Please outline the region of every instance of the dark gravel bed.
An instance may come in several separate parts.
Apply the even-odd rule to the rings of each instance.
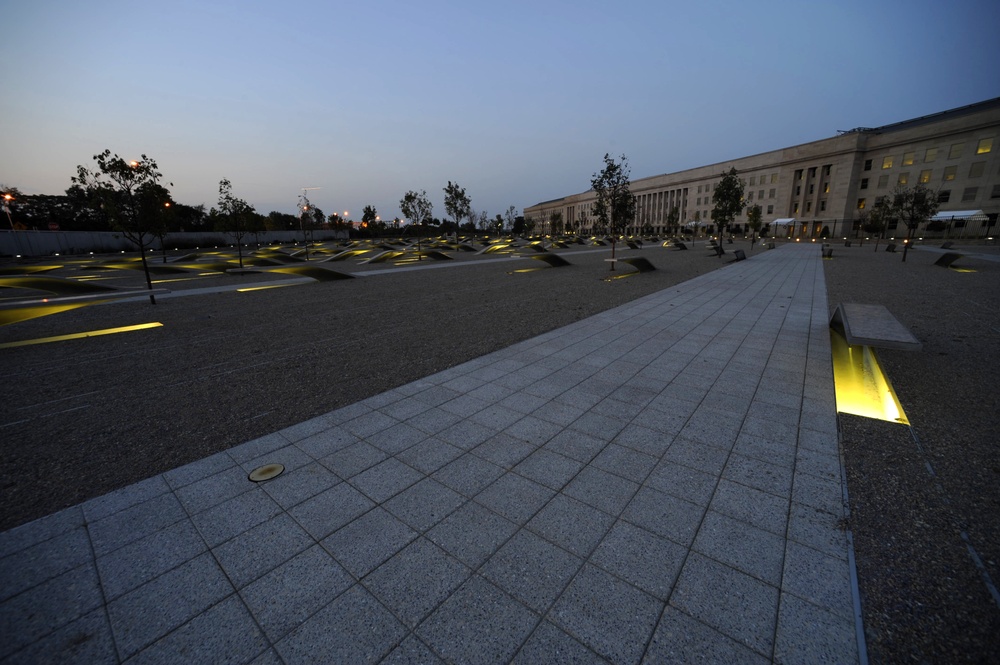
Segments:
[[[1000,612],[964,540],[964,532],[995,584],[1000,581],[1000,464],[998,457],[998,361],[1000,357],[1000,263],[968,257],[957,264],[977,271],[962,273],[932,265],[939,255],[924,251],[911,251],[905,263],[896,255],[866,247],[835,247],[833,260],[824,262],[831,309],[840,301],[885,304],[924,344],[922,352],[880,350],[878,354],[913,428],[845,415],[840,416],[863,614],[870,660],[874,663],[925,662],[931,663],[996,662],[1000,651]],[[995,248],[969,245],[959,252],[996,252]]]
[[[0,343],[159,321],[163,328],[0,350],[2,434],[5,457],[0,473],[4,510],[0,519],[0,531],[338,408],[716,269],[726,262],[708,257],[704,248],[684,252],[653,246],[625,253],[648,257],[659,270],[608,281],[610,251],[565,253],[571,266],[550,269],[539,261],[494,262],[461,254],[460,260],[477,264],[391,274],[242,293],[221,293],[160,300],[155,307],[146,302],[91,306],[0,328]],[[173,290],[261,280],[259,274],[162,284]],[[327,265],[343,272],[391,268],[339,263]],[[140,283],[141,273],[129,273],[115,284]]]

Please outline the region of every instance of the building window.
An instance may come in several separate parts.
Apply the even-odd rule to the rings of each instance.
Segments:
[[[909,173],[905,172],[899,174],[897,182],[898,185],[908,185],[908,179]]]
[[[767,206],[767,214],[773,214],[773,210],[774,208],[773,204]]]
[[[866,205],[866,199],[864,198],[859,198],[857,201],[857,210],[861,210],[865,209]]]
[[[769,191],[768,198],[775,198],[776,192],[777,191],[773,188],[772,187]]]
[[[798,181],[799,180],[801,180],[803,175],[803,171],[800,169],[794,172],[794,179]]]
[[[754,186],[755,184],[756,176],[750,176],[749,180],[749,184],[750,186]]]
[[[795,195],[797,196],[801,195],[801,186],[798,186],[798,184],[795,188]]]
[[[826,203],[828,203],[824,200],[819,201],[819,209],[821,212],[826,210]]]
[[[904,152],[901,165],[904,166],[908,166],[913,164],[914,160],[915,153],[911,151],[912,152]]]
[[[825,182],[824,185],[823,192],[825,193],[829,193],[830,191],[830,186],[829,182]]]
[[[955,179],[957,170],[957,166],[949,166],[944,169],[943,178],[944,181],[951,181]]]
[[[948,159],[957,159],[961,157],[963,150],[963,143],[957,143],[952,145],[949,151]]]
[[[873,160],[869,159],[864,161],[864,171],[870,171],[872,167],[872,161]]]
[[[938,153],[938,148],[928,148],[925,154],[924,162],[929,163],[935,161]]]
[[[808,193],[811,195],[814,193],[815,189],[814,183],[809,185]]]
[[[793,214],[798,214],[799,212],[800,206],[799,202],[795,202],[793,208]]]
[[[982,176],[985,170],[986,161],[972,163],[974,164],[970,165],[969,178],[974,178]]]
[[[919,182],[921,184],[925,184],[930,182],[931,176],[932,171],[929,169],[920,171]]]
[[[831,173],[831,165],[824,165],[823,170],[823,175],[828,177]]]
[[[882,169],[887,169],[892,168],[893,164],[893,156],[885,156],[882,162]]]
[[[878,187],[880,188],[884,188],[888,186],[888,175],[881,175],[879,178],[878,183]]]
[[[863,190],[868,188],[869,183],[869,179],[864,177],[861,181],[860,186],[859,188]]]
[[[992,190],[990,198],[993,199],[1000,199],[1000,184],[998,184],[993,186],[993,190]]]
[[[950,198],[950,190],[939,190],[938,195],[938,203],[945,203],[949,202]]]
[[[762,189],[758,191],[758,199],[763,199],[764,197],[764,190]]]
[[[810,167],[808,171],[810,179],[815,178],[817,169],[816,167]]]
[[[812,203],[811,201],[807,201],[806,204],[806,209],[805,209],[807,213],[811,212],[812,207]]]
[[[964,189],[963,194],[962,201],[967,202],[974,201],[976,198],[978,190],[978,187],[968,187]]]
[[[993,138],[985,138],[987,139],[982,139],[978,142],[976,154],[983,154],[990,153],[992,149]]]

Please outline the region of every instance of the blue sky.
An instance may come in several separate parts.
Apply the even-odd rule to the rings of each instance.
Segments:
[[[466,188],[474,209],[495,213],[586,190],[605,153],[627,155],[634,178],[676,171],[833,136],[839,129],[886,124],[1000,96],[1000,1],[874,0],[815,3],[804,0],[605,2],[340,1],[129,1],[6,0],[0,42],[0,182],[28,193],[63,193],[76,169],[105,148],[130,159],[144,153],[157,161],[178,202],[214,206],[220,178],[231,179],[234,193],[262,211],[293,212],[302,187],[322,187],[309,197],[327,213],[348,210],[355,219],[371,203],[385,220],[399,214],[398,201],[408,189],[427,190],[436,216],[445,217],[442,189],[450,179]]]

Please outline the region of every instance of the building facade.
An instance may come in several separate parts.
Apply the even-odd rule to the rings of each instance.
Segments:
[[[937,225],[936,235],[980,237],[991,232],[1000,210],[1000,97],[979,103],[875,128],[856,128],[827,139],[678,172],[633,180],[629,186],[637,199],[637,216],[627,233],[661,234],[670,232],[668,221],[672,208],[681,227],[694,230],[711,224],[712,192],[724,173],[735,167],[744,183],[746,206],[761,205],[763,222],[769,225],[771,234],[798,238],[837,237],[855,233],[857,221],[878,197],[890,195],[897,186],[923,185],[938,192],[941,219],[949,211],[957,212],[952,220]],[[535,230],[551,231],[554,212],[565,229],[585,234],[601,232],[591,210],[596,197],[592,190],[525,207],[524,217],[535,222]],[[745,229],[746,211],[733,222],[735,231]],[[887,234],[893,235],[896,230],[891,223]]]

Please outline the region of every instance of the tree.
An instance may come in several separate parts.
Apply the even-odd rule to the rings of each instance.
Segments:
[[[148,289],[152,291],[151,279],[145,255],[149,222],[146,218],[151,186],[157,185],[162,176],[155,161],[142,153],[140,160],[127,161],[107,149],[101,153],[93,156],[98,168],[91,170],[81,165],[77,166],[77,175],[71,178],[72,182],[86,191],[93,204],[101,208],[107,216],[111,226],[138,247]],[[155,296],[150,292],[150,303],[155,305]]]
[[[722,178],[713,191],[712,200],[714,206],[711,212],[711,218],[717,227],[720,238],[726,233],[730,224],[743,210],[745,206],[744,199],[744,185],[736,170],[733,166],[728,173],[722,174]]]
[[[518,217],[516,206],[509,206],[503,215],[504,226],[503,227],[512,232],[515,226],[515,223]],[[498,228],[498,232],[502,230]]]
[[[908,237],[904,247],[902,260],[905,262],[908,249],[914,235],[919,225],[926,221],[936,213],[939,206],[937,193],[920,184],[910,188],[898,185],[892,196],[892,209],[896,217],[908,227]]]
[[[751,249],[759,236],[762,225],[762,207],[758,204],[754,204],[747,209],[747,225],[751,230]]]
[[[626,156],[621,154],[620,162],[616,162],[607,152],[604,157],[605,166],[602,171],[593,175],[591,185],[596,194],[596,200],[593,206],[593,210],[599,224],[611,235],[612,245],[611,271],[615,269],[615,252],[617,239],[634,218],[636,207],[636,197],[631,194],[629,178],[630,172]]]
[[[233,196],[231,182],[223,177],[219,184],[219,205],[217,223],[219,229],[232,237],[237,245],[240,269],[243,267],[242,245],[244,236],[252,231],[252,227],[255,221],[256,212],[254,208],[244,200]]]
[[[469,215],[471,211],[470,200],[466,193],[464,188],[462,188],[456,183],[448,182],[447,186],[443,188],[445,195],[445,208],[448,214],[451,215],[454,221],[456,230],[456,241],[458,236],[458,228],[461,220]]]
[[[884,196],[878,196],[870,211],[865,215],[863,220],[862,229],[867,232],[872,234],[876,237],[875,250],[877,251],[879,241],[890,222],[896,219],[896,214],[888,198]]]
[[[553,235],[561,234],[563,229],[563,212],[553,211],[549,217],[549,225],[550,233]]]
[[[505,222],[503,216],[498,213],[492,221],[492,227],[498,235],[503,232]]]
[[[404,216],[410,219],[411,224],[424,225],[431,217],[433,209],[432,203],[428,200],[425,189],[418,192],[411,190],[406,192],[400,202],[400,209]],[[422,251],[420,245],[420,235],[418,235],[418,260],[421,260],[421,255]]]
[[[400,209],[404,217],[409,219],[411,224],[425,224],[431,221],[433,206],[427,197],[425,189],[418,192],[412,190],[407,192],[400,201]]]
[[[605,166],[602,171],[593,175],[591,185],[596,194],[596,200],[593,206],[593,211],[599,224],[612,236],[613,246],[615,240],[633,220],[636,208],[636,197],[631,194],[629,178],[630,172],[626,156],[622,155],[618,163],[606,153],[604,157]]]
[[[379,221],[379,217],[374,206],[370,205],[366,205],[363,210],[362,221],[362,226],[369,231],[370,234],[373,234],[376,228],[376,222]]]

